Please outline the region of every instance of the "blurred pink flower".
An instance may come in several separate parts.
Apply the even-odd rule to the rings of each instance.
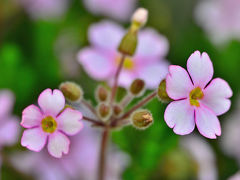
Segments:
[[[223,43],[228,40],[235,39],[236,39],[240,40],[240,2],[239,0],[207,0],[203,1],[197,6],[196,13],[196,19],[200,26],[201,25],[212,40],[216,43]]]
[[[11,115],[11,112],[13,107],[14,101],[14,96],[11,91],[5,90],[1,90],[0,93],[0,149],[4,146],[13,145],[17,140],[19,132],[18,118]]]
[[[189,136],[183,137],[180,141],[180,145],[193,157],[196,162],[198,166],[198,170],[197,177],[198,175],[198,180],[217,180],[218,175],[217,174],[216,158],[214,153],[210,145],[205,141],[201,138],[195,135],[191,136]]]
[[[19,131],[18,118],[11,115],[12,107],[13,109],[14,100],[14,96],[11,91],[5,90],[1,90],[0,93],[0,151],[4,146],[8,146],[12,145],[17,142]],[[0,166],[1,168],[2,160],[1,155],[0,157]],[[1,171],[0,174],[1,176]]]
[[[99,15],[104,15],[118,20],[123,21],[128,20],[128,19],[131,15],[136,5],[136,0],[83,0],[84,4],[85,4],[86,8],[94,14]]]
[[[157,87],[162,79],[164,79],[168,71],[168,62],[164,60],[169,48],[168,42],[166,38],[155,31],[155,30],[149,28],[143,30],[139,32],[139,43],[137,49],[136,55],[133,57],[127,57],[123,66],[123,70],[120,74],[119,81],[119,85],[123,87],[127,87],[131,84],[134,79],[139,78],[145,80],[147,88],[152,89]],[[105,21],[92,25],[89,30],[89,39],[92,46],[83,49],[79,52],[78,56],[78,60],[83,66],[89,75],[95,79],[100,80],[106,80],[111,84],[115,72],[120,60],[120,55],[117,51],[118,46],[125,32],[122,27],[114,23],[108,21]]]
[[[187,66],[188,72],[180,66],[173,65],[169,66],[169,73],[166,79],[166,90],[170,98],[172,98],[174,101],[170,103],[167,107],[165,111],[164,118],[168,126],[173,129],[176,134],[185,135],[191,133],[194,129],[196,124],[199,131],[202,135],[208,138],[215,139],[216,137],[221,135],[221,129],[219,121],[217,117],[218,116],[223,114],[229,110],[231,103],[229,99],[232,95],[232,91],[227,82],[220,78],[216,78],[211,81],[213,74],[213,66],[211,61],[207,53],[202,53],[202,55],[199,51],[195,51],[189,58],[187,62]]]
[[[38,99],[38,103],[41,109],[41,111],[36,105],[31,105],[24,109],[22,114],[22,118],[21,125],[28,129],[24,131],[21,141],[22,146],[26,147],[31,150],[38,152],[42,150],[46,143],[48,138],[48,152],[53,156],[57,158],[62,157],[62,153],[67,154],[69,150],[70,141],[66,135],[72,136],[79,132],[82,129],[83,125],[80,121],[82,119],[82,115],[79,111],[68,108],[64,109],[65,105],[65,99],[61,91],[57,90],[45,89],[40,95]]]
[[[71,148],[69,154],[65,155],[63,158],[59,159],[54,158],[48,155],[49,154],[45,151],[38,153],[25,152],[16,154],[11,157],[11,161],[15,167],[24,173],[30,174],[34,176],[38,180],[74,180],[78,179],[83,180],[93,180],[97,179],[96,175],[98,163],[98,152],[100,144],[99,145],[100,139],[100,133],[92,128],[85,127],[77,136],[71,137]],[[106,180],[121,180],[121,173],[125,168],[129,161],[129,157],[112,146],[108,151],[107,175]]]
[[[221,144],[223,149],[225,153],[233,157],[238,161],[239,166],[240,168],[240,145],[239,147],[240,141],[240,129],[239,131],[240,123],[240,110],[239,112],[240,106],[240,97],[238,97],[238,103],[236,108],[234,112],[229,116],[228,117],[224,123],[223,130],[223,135],[221,139]]]
[[[33,19],[43,19],[47,20],[52,19],[57,19],[61,17],[66,11],[68,7],[70,0],[16,0],[19,1],[22,6],[23,6]]]
[[[227,179],[230,180],[240,180],[240,172],[237,172],[237,173],[229,178]]]

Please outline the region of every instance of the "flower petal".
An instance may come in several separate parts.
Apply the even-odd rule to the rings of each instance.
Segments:
[[[168,72],[169,63],[166,62],[166,61],[163,61],[159,62],[153,63],[149,65],[145,65],[141,66],[141,70],[139,67],[139,78],[144,80],[147,88],[152,89],[157,88],[160,82],[164,79],[165,79]]]
[[[184,100],[174,101],[169,104],[166,109],[164,114],[164,118],[167,124],[170,128],[173,128],[173,131],[177,134],[181,135],[185,135],[190,133],[194,130],[195,126],[194,117],[194,108],[190,106],[188,98]]]
[[[169,73],[166,78],[166,90],[170,98],[176,100],[188,97],[191,90],[192,90],[193,86],[189,76],[186,70],[179,66],[174,65],[170,65],[169,68]]]
[[[216,78],[211,81],[211,82],[204,90],[204,98],[200,101],[202,102],[209,108],[214,111],[217,116],[223,114],[228,111],[231,105],[231,101],[227,98],[230,98],[232,95],[233,94],[231,89],[227,82],[225,80],[218,78]]]
[[[47,134],[43,132],[41,128],[39,126],[38,128],[34,128],[25,130],[21,139],[21,145],[28,148],[29,149],[37,152],[41,151],[45,144],[47,139]]]
[[[51,89],[45,89],[40,95],[38,99],[38,103],[42,110],[45,115],[48,115],[57,116],[58,113],[64,108],[65,104],[65,100],[64,96],[61,91],[56,89],[52,91]]]
[[[211,139],[216,139],[216,135],[219,136],[221,135],[221,130],[220,123],[217,117],[214,112],[209,109],[203,105],[201,103],[200,107],[195,110],[196,122],[197,127],[200,133],[204,136]]]
[[[67,136],[66,137],[63,133],[56,131],[56,132],[50,135],[49,137],[48,148],[48,152],[53,156],[57,158],[61,158],[63,153],[66,154],[68,153],[69,149],[70,141]]]
[[[139,32],[139,42],[136,55],[138,56],[149,57],[163,57],[167,55],[169,48],[169,44],[167,39],[163,36],[154,30],[149,28]]]
[[[34,105],[31,105],[27,107],[23,110],[22,117],[21,125],[25,128],[31,128],[35,126],[39,126],[39,123],[40,125],[42,118],[43,120],[43,117],[42,113],[38,107]]]
[[[120,26],[117,24],[110,21],[103,21],[92,25],[91,26],[89,30],[89,39],[90,41],[95,47],[107,50],[116,51],[117,48],[124,34],[124,29]]]
[[[134,80],[137,78],[137,74],[133,72],[127,70],[123,70],[120,74],[119,76],[119,80],[118,82],[119,86],[126,88],[128,88],[133,81]],[[109,82],[109,84],[113,85],[113,79],[114,81],[113,77]]]
[[[194,86],[199,86],[203,89],[212,78],[213,76],[213,65],[207,53],[203,52],[201,56],[201,54],[199,51],[195,51],[189,58],[187,62],[187,68],[190,75],[192,79]]]
[[[5,90],[1,90],[0,93],[0,108],[1,106],[0,111],[0,120],[5,116],[9,114],[11,111],[13,106],[14,100],[14,96],[11,91]]]
[[[73,135],[77,133],[82,129],[83,125],[84,124],[80,121],[82,118],[82,113],[76,110],[75,110],[68,108],[64,110],[57,118],[58,125],[58,129],[61,130],[68,135]]]
[[[10,145],[14,144],[17,140],[18,139],[19,129],[20,131],[19,126],[18,119],[14,117],[12,117],[10,118],[5,120],[4,123],[1,124],[0,129],[0,146],[5,145]]]
[[[106,79],[110,77],[109,76],[113,71],[113,65],[112,61],[114,58],[112,56],[100,51],[96,49],[90,48],[84,48],[86,49],[82,49],[78,54],[78,62],[81,63],[89,75],[95,79],[100,80]]]

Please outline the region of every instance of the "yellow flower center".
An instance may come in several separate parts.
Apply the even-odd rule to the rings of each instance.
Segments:
[[[133,70],[135,65],[133,59],[130,57],[126,57],[123,64],[123,68],[127,70]],[[117,65],[119,65],[121,60],[121,58],[119,57],[117,57],[116,62]]]
[[[200,105],[198,100],[202,99],[204,95],[200,87],[198,87],[194,89],[190,92],[189,98],[190,104],[193,106],[199,107]]]
[[[57,126],[57,122],[55,120],[52,116],[48,116],[44,118],[41,123],[43,131],[47,133],[52,133],[56,130]]]

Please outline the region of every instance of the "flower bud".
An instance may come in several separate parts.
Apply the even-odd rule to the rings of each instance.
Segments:
[[[148,11],[144,8],[138,8],[134,13],[132,17],[132,23],[136,23],[139,24],[140,27],[144,26],[146,24],[148,17]]]
[[[130,86],[129,90],[132,95],[135,96],[140,96],[144,93],[145,87],[145,82],[143,80],[139,79],[135,79]]]
[[[83,95],[83,91],[81,87],[77,84],[73,82],[64,82],[60,84],[59,88],[62,92],[66,99],[72,102],[80,101],[82,99]]]
[[[133,56],[136,50],[138,40],[137,37],[137,32],[129,31],[128,31],[122,39],[118,48],[118,51],[123,54],[131,56]]]
[[[164,80],[166,79],[162,80],[158,88],[158,94],[157,92],[159,100],[164,103],[167,103],[173,100],[168,96],[168,95],[166,91],[166,80]]]
[[[100,102],[106,102],[108,99],[109,95],[108,90],[104,87],[100,85],[100,87],[99,85],[96,91],[96,99]]]
[[[153,122],[153,118],[151,113],[147,110],[143,109],[142,110],[138,110],[132,113],[131,117],[131,121],[134,127],[138,129],[145,129],[149,127]]]
[[[114,116],[119,117],[122,113],[123,112],[122,108],[118,105],[115,104],[113,107],[113,112]]]
[[[111,115],[112,112],[110,106],[104,103],[100,103],[98,106],[97,111],[99,116],[103,121],[107,121]]]

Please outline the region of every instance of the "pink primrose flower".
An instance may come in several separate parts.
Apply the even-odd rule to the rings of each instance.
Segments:
[[[128,20],[129,16],[131,16],[136,5],[136,0],[83,0],[84,4],[85,4],[86,8],[94,14],[99,15],[103,15],[108,16],[117,20],[124,21]]]
[[[139,32],[139,42],[135,57],[126,57],[119,79],[119,85],[127,88],[136,78],[140,78],[144,80],[148,89],[152,89],[158,87],[161,80],[165,78],[165,77],[168,72],[168,67],[169,63],[164,60],[169,48],[168,42],[166,38],[158,33],[152,29],[148,28]],[[125,31],[122,27],[114,23],[108,21],[105,21],[92,25],[89,30],[89,38],[91,46],[83,49],[79,52],[78,56],[78,60],[80,64],[82,64],[88,74],[92,77],[97,80],[103,80],[107,81],[111,84],[118,65],[120,61],[120,55],[117,51],[118,46],[121,40],[124,35]]]
[[[240,40],[240,2],[239,0],[207,0],[209,1],[204,1],[200,2],[196,9],[196,19],[200,26],[204,27],[203,28],[209,36],[213,41],[214,43],[218,44],[222,44],[229,40],[236,39]]]
[[[199,51],[195,51],[189,58],[187,62],[187,68],[188,72],[180,66],[173,65],[169,66],[169,73],[166,79],[166,90],[170,98],[172,98],[174,101],[170,103],[167,107],[165,111],[164,118],[168,126],[173,129],[174,133],[181,135],[185,135],[191,133],[194,129],[196,125],[200,133],[204,136],[208,138],[215,139],[216,137],[221,135],[221,130],[220,123],[217,116],[221,115],[228,111],[232,102],[228,99],[233,95],[232,91],[227,82],[220,78],[216,78],[211,81],[213,74],[213,66],[211,61],[207,53],[202,53],[202,55]]]
[[[39,109],[36,105],[31,105],[24,109],[22,116],[21,126],[28,129],[24,131],[21,141],[22,146],[26,147],[31,150],[38,152],[42,150],[48,140],[48,146],[47,144],[48,151],[51,155],[57,158],[62,157],[62,153],[67,154],[69,150],[70,141],[67,136],[67,135],[71,136],[76,134],[82,129],[83,125],[81,121],[83,115],[79,111],[68,108],[64,109],[65,105],[65,99],[61,91],[56,89],[52,91],[51,89],[45,89],[40,95],[38,99]]]

